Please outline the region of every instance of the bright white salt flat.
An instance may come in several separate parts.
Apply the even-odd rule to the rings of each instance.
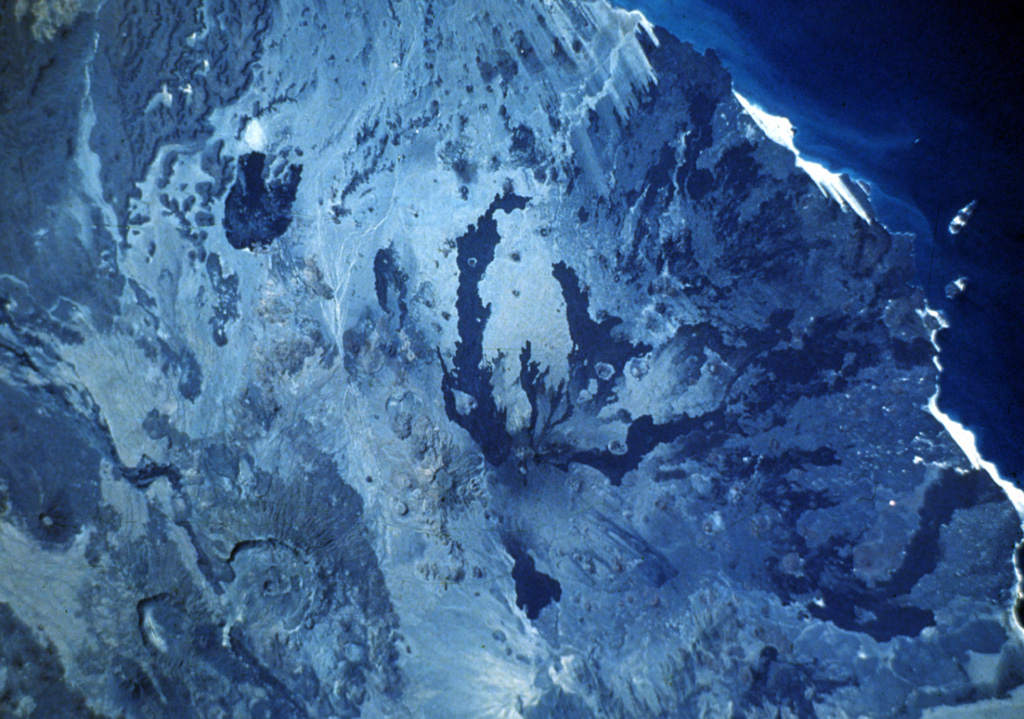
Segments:
[[[154,94],[151,98],[145,109],[147,113],[156,109],[161,105],[169,109],[173,104],[174,95],[168,89],[165,82],[160,91]]]
[[[258,119],[253,118],[246,124],[243,136],[243,141],[252,151],[261,152],[265,149],[266,143],[266,137],[265,132]]]
[[[795,130],[792,124],[787,118],[770,114],[757,105],[752,103],[734,90],[733,94],[746,112],[766,135],[774,142],[790,150],[795,156],[797,165],[811,178],[826,197],[830,197],[837,201],[844,210],[852,210],[863,219],[869,223],[874,221],[871,213],[858,197],[851,187],[852,181],[845,177],[829,170],[821,164],[802,158],[793,141]]]

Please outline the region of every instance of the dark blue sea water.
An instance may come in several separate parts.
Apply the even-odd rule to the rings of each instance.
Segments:
[[[1024,360],[1024,323],[1020,306],[1024,293],[1024,204],[1019,197],[1024,183],[1021,118],[1024,113],[1024,53],[1020,49],[1020,3],[973,4],[916,0],[778,0],[769,3],[762,0],[629,0],[623,3],[701,49],[714,48],[733,76],[736,89],[770,113],[788,117],[797,128],[796,145],[803,155],[870,183],[875,211],[891,230],[913,232],[916,238],[919,283],[926,288],[930,306],[944,311],[952,326],[939,335],[942,367],[940,407],[976,433],[982,454],[996,463],[1003,474],[1024,484]],[[959,209],[974,199],[979,203],[966,229],[954,237],[946,228]],[[967,277],[967,292],[950,301],[943,290],[948,283],[961,276]]]

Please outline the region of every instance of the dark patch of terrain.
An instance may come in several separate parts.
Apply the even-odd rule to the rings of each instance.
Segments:
[[[558,581],[536,569],[534,560],[523,547],[513,540],[506,543],[507,550],[514,560],[512,575],[515,585],[517,606],[525,610],[528,618],[532,620],[538,618],[541,610],[553,602],[559,601],[561,597],[561,587]]]
[[[289,228],[292,219],[291,208],[295,199],[302,170],[302,165],[289,165],[279,178],[268,181],[265,154],[254,152],[242,156],[240,163],[240,173],[225,202],[224,227],[228,241],[236,249],[247,249],[253,251],[266,248]]]
[[[453,365],[450,370],[443,365],[442,391],[448,418],[464,428],[478,444],[488,462],[496,466],[504,462],[513,444],[507,431],[504,411],[499,409],[493,397],[490,370],[481,366],[483,355],[483,331],[490,314],[490,306],[484,306],[479,295],[478,285],[493,257],[500,238],[494,216],[498,210],[508,213],[526,207],[529,199],[515,194],[509,186],[503,194],[496,197],[475,225],[468,227],[466,233],[456,239],[459,280],[456,303],[459,337]],[[454,390],[465,392],[475,398],[477,405],[463,416],[456,409]]]

